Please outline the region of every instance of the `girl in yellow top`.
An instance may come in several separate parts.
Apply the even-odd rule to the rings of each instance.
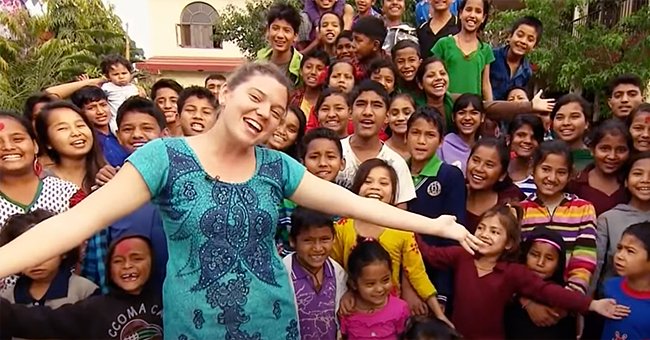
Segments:
[[[436,290],[428,277],[413,233],[386,228],[373,224],[348,218],[342,218],[335,225],[336,235],[331,257],[346,268],[349,255],[359,240],[368,239],[373,239],[378,241],[390,255],[392,262],[392,281],[394,289],[394,295],[399,296],[400,273],[402,269],[417,293],[427,304],[436,316],[448,323],[436,299]],[[394,204],[397,192],[397,175],[393,167],[383,160],[375,158],[363,162],[356,173],[351,190],[358,195],[370,198],[374,198],[390,204]]]

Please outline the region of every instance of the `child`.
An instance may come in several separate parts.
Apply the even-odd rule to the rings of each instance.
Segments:
[[[650,222],[644,222],[632,225],[625,230],[619,243],[615,258],[616,273],[621,276],[610,279],[605,283],[604,289],[605,297],[611,298],[629,307],[630,313],[626,318],[618,320],[606,320],[603,332],[602,339],[650,339],[650,322],[648,322],[648,313],[650,313]]]
[[[274,64],[281,69],[295,86],[299,84],[300,78],[300,66],[302,55],[293,46],[296,40],[299,29],[301,25],[301,17],[297,10],[291,5],[282,3],[272,5],[266,16],[266,39],[271,46],[258,51],[256,60],[261,61],[268,61]]]
[[[347,94],[351,92],[356,84],[356,80],[359,75],[355,66],[351,60],[343,59],[345,60],[338,60],[334,62],[328,67],[328,71],[326,83],[329,88],[333,88]]]
[[[393,293],[397,296],[401,295],[400,282],[400,275],[402,267],[405,276],[416,291],[420,301],[424,301],[437,318],[446,320],[436,297],[436,291],[426,274],[413,233],[389,229],[363,221],[343,218],[335,224],[336,236],[331,257],[340,263],[349,263],[354,248],[359,246],[359,240],[368,239],[377,240],[388,252],[392,261],[392,281]],[[371,159],[362,163],[356,176],[351,191],[360,196],[376,199],[391,204],[395,204],[397,177],[394,169],[384,161],[380,159]],[[348,271],[353,271],[348,266]]]
[[[425,106],[427,103],[421,88],[417,85],[416,76],[419,67],[422,61],[419,50],[418,44],[409,40],[404,40],[396,43],[391,52],[392,59],[397,69],[396,92],[399,93],[405,93],[412,97],[417,107]]]
[[[637,75],[631,74],[625,74],[614,78],[607,84],[607,103],[612,112],[612,116],[622,121],[626,120],[627,116],[643,102],[643,90],[645,86],[642,81]]]
[[[370,16],[378,18],[381,18],[381,13],[377,11],[374,7],[376,3],[376,0],[354,0],[356,12],[356,16],[355,14],[354,19],[355,24],[360,18]]]
[[[463,337],[447,324],[440,320],[433,318],[415,316],[408,319],[405,331],[399,340],[459,340]]]
[[[599,216],[597,222],[597,268],[594,273],[591,286],[591,291],[602,292],[601,283],[615,275],[614,256],[619,242],[624,231],[628,226],[650,220],[650,196],[645,189],[650,183],[650,152],[641,152],[632,156],[630,160],[625,183],[631,197],[628,202],[620,204]]]
[[[402,156],[406,161],[411,157],[406,143],[407,123],[410,117],[415,111],[415,104],[412,98],[406,94],[397,94],[391,98],[388,114],[388,126],[390,129],[390,138],[386,140],[385,144]]]
[[[131,84],[133,68],[131,63],[125,57],[118,55],[112,55],[104,58],[101,63],[100,67],[104,76],[110,80],[100,87],[106,93],[111,112],[111,116],[109,124],[111,132],[115,133],[117,129],[116,118],[118,108],[126,99],[139,94],[139,89],[133,84]]]
[[[346,163],[345,169],[337,176],[337,183],[347,188],[351,187],[353,179],[360,164],[371,158],[379,158],[388,162],[396,171],[398,175],[398,186],[396,203],[404,208],[406,203],[415,197],[415,192],[407,164],[401,156],[382,143],[379,137],[381,129],[387,118],[388,102],[388,96],[384,88],[379,84],[373,81],[366,80],[359,85],[349,97],[352,108],[352,118],[354,126],[354,134],[342,140],[343,152]]]
[[[533,175],[537,191],[521,203],[524,213],[521,225],[522,235],[525,240],[535,227],[544,226],[559,233],[565,242],[567,250],[567,287],[582,293],[586,295],[596,264],[596,249],[595,210],[592,204],[565,191],[571,175],[572,161],[571,153],[566,143],[559,141],[549,141],[541,144],[533,156]]]
[[[494,60],[494,55],[489,44],[479,40],[478,35],[486,26],[490,8],[490,0],[463,0],[460,5],[460,13],[461,29],[458,34],[440,39],[431,50],[433,54],[441,58],[449,71],[449,91],[453,93],[470,93],[478,95],[488,102],[493,100],[492,90],[490,80],[490,65]]]
[[[89,280],[71,273],[71,268],[77,265],[79,254],[79,248],[74,248],[63,255],[55,257],[41,264],[23,271],[19,276],[15,285],[2,292],[0,296],[11,303],[32,306],[46,306],[55,309],[63,305],[83,300],[92,295],[98,294],[98,287]],[[55,215],[43,209],[37,209],[30,212],[11,216],[6,222],[0,233],[0,246],[7,244],[40,222]]]
[[[162,112],[166,121],[166,126],[169,131],[170,136],[184,136],[180,125],[180,120],[178,114],[178,109],[177,102],[181,91],[182,93],[183,87],[178,83],[171,79],[161,79],[154,83],[151,89],[151,98],[160,112]]]
[[[509,153],[505,141],[489,137],[480,139],[472,148],[468,158],[466,178],[467,185],[466,216],[465,226],[470,232],[474,232],[480,220],[480,216],[491,208],[498,204],[518,202],[526,198],[519,188],[513,184],[507,173],[509,165]]]
[[[438,154],[441,160],[457,167],[465,174],[466,166],[470,150],[479,137],[478,133],[481,126],[485,119],[483,103],[480,96],[468,93],[462,95],[454,102],[453,111],[454,113],[453,118],[455,127],[454,131],[446,135]]]
[[[291,97],[291,105],[298,107],[309,117],[313,106],[317,99],[322,88],[321,79],[321,74],[329,63],[329,56],[323,51],[319,50],[315,50],[304,55],[300,66],[301,82],[301,86],[294,91]]]
[[[96,86],[84,86],[73,93],[70,99],[78,108],[80,108],[91,123],[99,143],[104,157],[107,163],[114,167],[121,166],[128,155],[122,147],[114,134],[110,131],[109,124],[112,119],[112,114],[110,110],[106,93]]]
[[[298,320],[302,339],[311,339],[336,340],[338,331],[336,315],[341,297],[347,290],[347,275],[344,269],[336,262],[329,258],[334,240],[333,217],[302,207],[297,207],[291,216],[292,224],[290,235],[291,246],[297,251],[284,258],[283,262],[290,275],[295,294],[298,307]]]
[[[530,114],[516,116],[509,126],[508,135],[509,146],[512,157],[508,169],[508,174],[516,186],[523,192],[526,197],[535,192],[536,188],[532,174],[533,171],[531,161],[535,151],[543,141],[544,137],[544,129],[541,121],[537,116]]]
[[[591,119],[591,106],[584,98],[579,95],[573,94],[568,94],[561,97],[557,102],[551,113],[550,117],[552,122],[552,127],[555,138],[565,142],[570,147],[574,165],[577,172],[582,171],[585,167],[593,162],[593,156],[591,152],[587,147],[584,140],[590,125]]]
[[[356,56],[356,51],[352,34],[352,32],[348,30],[345,30],[338,35],[335,42],[336,54],[336,60],[348,59],[353,60]]]
[[[391,256],[377,241],[363,240],[351,251],[347,264],[350,288],[354,295],[356,302],[356,309],[355,313],[341,317],[341,332],[345,338],[350,340],[375,338],[382,339],[396,339],[404,332],[406,323],[409,316],[409,310],[406,302],[391,294],[393,283],[391,279]]]
[[[516,298],[507,306],[504,318],[507,322],[505,331],[507,339],[576,339],[576,321],[575,317],[560,314],[555,309],[551,309],[554,323],[540,326],[535,314],[534,307],[547,308],[530,300],[522,298]],[[545,227],[536,227],[527,239],[522,243],[519,262],[525,265],[533,272],[544,280],[561,286],[565,286],[564,274],[566,266],[566,248],[562,237],[557,233]]]
[[[295,159],[299,159],[298,154],[298,145],[300,144],[306,129],[306,120],[305,115],[301,109],[296,107],[291,106],[288,107],[286,116],[267,141],[266,144],[270,149],[281,151],[294,158]]]
[[[354,42],[356,52],[356,56],[362,68],[362,73],[366,75],[370,65],[370,62],[376,58],[381,58],[383,54],[382,46],[386,38],[387,32],[384,22],[380,19],[372,16],[365,16],[356,21],[352,27],[353,40]]]
[[[353,6],[346,4],[346,0],[304,0],[304,9],[301,15],[302,22],[300,26],[300,30],[298,40],[299,45],[302,53],[307,53],[318,48],[320,44],[319,37],[319,30],[321,21],[325,13],[330,13],[340,18],[340,29],[351,29],[354,12]]]
[[[402,21],[405,12],[406,6],[405,0],[383,0],[383,6],[384,22],[387,29],[387,34],[384,42],[382,46],[383,51],[387,54],[389,54],[395,44],[401,41],[408,40],[417,43],[416,29],[408,24]]]
[[[573,312],[583,313],[593,311],[611,318],[625,317],[628,311],[625,306],[617,305],[613,299],[595,300],[550,282],[545,281],[522,264],[512,262],[518,253],[520,239],[518,218],[522,210],[509,204],[494,206],[483,214],[474,234],[487,244],[479,248],[477,257],[464,252],[458,246],[441,248],[423,246],[422,254],[426,262],[436,268],[454,269],[454,290],[463,293],[455,295],[454,306],[451,320],[465,339],[503,339],[505,335],[504,313],[507,304],[515,294],[534,299]]]
[[[507,44],[493,49],[494,61],[490,66],[490,81],[494,100],[506,100],[509,89],[516,87],[526,88],[533,74],[532,66],[526,56],[530,54],[540,41],[542,36],[543,28],[541,21],[535,17],[529,16],[524,16],[516,21],[512,26]]]
[[[417,35],[420,47],[420,55],[426,58],[432,56],[431,50],[440,39],[447,36],[452,36],[459,33],[461,26],[457,16],[453,14],[450,9],[451,3],[455,0],[435,0],[430,4],[431,12],[427,7],[427,15],[425,20],[420,24],[418,24]],[[425,3],[429,6],[429,0]],[[429,12],[431,15],[429,19]]]
[[[369,67],[368,72],[370,79],[379,83],[383,85],[389,95],[391,95],[395,89],[396,78],[397,76],[397,71],[394,65],[390,60],[384,59],[376,59],[371,62]]]
[[[627,123],[631,137],[633,141],[633,146],[635,151],[640,152],[650,151],[650,103],[642,103],[634,110],[631,113],[627,118]]]
[[[465,182],[462,172],[458,168],[443,162],[436,156],[436,152],[443,139],[443,124],[441,116],[435,109],[424,107],[419,109],[408,119],[406,137],[408,150],[411,155],[410,162],[410,168],[416,190],[416,198],[408,203],[408,210],[428,217],[436,217],[442,215],[450,215],[455,216],[458,222],[464,225],[466,216],[465,203],[466,199]],[[438,292],[438,300],[446,309],[450,308],[452,291],[452,273],[447,271],[433,270],[428,268],[427,272]],[[421,240],[429,244],[439,246],[451,245],[453,243],[438,237],[422,236]]]
[[[587,198],[593,205],[598,216],[619,204],[627,202],[628,198],[624,183],[626,167],[632,148],[632,141],[626,126],[618,120],[610,119],[600,124],[591,136],[590,146],[594,159],[594,163],[588,166],[573,179],[569,184],[567,191],[580,197]]]
[[[223,86],[226,82],[226,77],[221,74],[210,74],[205,80],[204,87],[208,89],[214,95],[217,100],[217,103],[219,103],[219,94]]]
[[[511,102],[530,102],[528,92],[525,88],[519,87],[512,87],[508,92],[506,101]],[[551,125],[550,112],[539,112],[535,114],[542,120],[544,131],[544,141],[553,139],[553,133],[552,135]]]
[[[210,129],[214,124],[217,118],[217,100],[214,94],[209,90],[204,87],[196,86],[191,86],[183,90],[179,95],[177,104],[181,128],[184,136],[194,136],[202,133]]]
[[[319,42],[323,49],[332,60],[337,57],[336,39],[340,35],[344,28],[343,18],[332,12],[326,12],[321,15],[319,22]]]
[[[340,138],[347,138],[351,123],[351,112],[347,100],[347,95],[337,89],[332,88],[328,88],[321,93],[316,104],[315,109],[317,121],[317,126],[330,129]]]
[[[133,338],[148,339],[163,339],[161,294],[149,288],[149,279],[152,272],[152,253],[149,241],[146,237],[139,235],[129,235],[115,241],[110,247],[107,268],[111,282],[111,291],[106,295],[94,296],[81,301],[54,309],[43,306],[29,307],[9,304],[7,300],[0,300],[0,329],[8,335],[25,338],[54,338],[129,339]]]

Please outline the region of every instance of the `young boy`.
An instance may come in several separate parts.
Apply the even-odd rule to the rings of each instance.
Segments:
[[[217,101],[215,95],[209,90],[204,87],[196,86],[192,86],[184,89],[180,94],[177,103],[179,114],[181,128],[184,136],[194,136],[202,133],[210,129],[216,121],[217,117]]]
[[[342,140],[343,154],[345,161],[345,169],[337,176],[337,183],[347,188],[351,187],[353,179],[360,164],[365,161],[372,158],[380,158],[387,162],[396,170],[398,177],[398,183],[396,205],[402,208],[406,208],[406,203],[415,197],[415,191],[407,164],[400,155],[383,144],[379,137],[382,128],[386,123],[389,104],[388,94],[382,85],[374,81],[364,80],[351,92],[349,100],[352,111],[352,119],[354,127],[354,134]]]
[[[387,30],[382,19],[371,16],[365,16],[356,21],[352,27],[352,32],[357,58],[363,72],[366,74],[372,60],[383,57],[382,47],[386,38]]]
[[[171,79],[159,79],[151,88],[151,97],[158,109],[163,113],[166,120],[166,125],[171,136],[181,136],[183,135],[178,116],[178,110],[177,103],[179,95],[183,88],[179,83]]]
[[[107,95],[112,117],[109,124],[110,128],[113,133],[117,130],[117,126],[115,118],[119,107],[126,99],[139,94],[139,90],[135,85],[131,83],[132,78],[131,74],[133,70],[132,64],[125,58],[119,55],[112,55],[104,58],[100,65],[103,74],[110,81],[103,84],[101,88]]]
[[[376,3],[376,0],[355,0],[355,8],[357,14],[354,16],[353,23],[355,23],[361,18],[365,17],[370,16],[378,18],[381,18],[381,13],[378,12],[374,7]]]
[[[217,103],[219,103],[219,93],[221,89],[226,82],[226,80],[227,80],[225,76],[221,74],[210,74],[205,80],[205,87],[209,90],[210,90],[217,100]]]
[[[375,81],[379,83],[384,87],[390,97],[395,90],[396,83],[397,77],[397,70],[393,62],[388,59],[379,58],[381,59],[376,59],[371,62],[368,71],[371,80]]]
[[[325,128],[316,128],[306,133],[302,140],[300,159],[309,172],[326,181],[335,182],[337,175],[345,168],[345,162],[341,142],[337,134],[332,130]],[[289,232],[292,228],[291,221],[291,217],[296,204],[289,200],[285,199],[279,208],[279,215],[278,226],[276,232],[276,245],[281,256],[287,255],[294,250],[289,241]]]
[[[464,224],[466,215],[465,205],[466,201],[465,182],[462,171],[454,166],[443,162],[435,155],[444,137],[442,116],[437,110],[429,107],[420,107],[409,119],[407,125],[406,141],[409,152],[412,156],[410,160],[410,169],[416,192],[416,198],[408,203],[408,210],[415,213],[431,218],[436,218],[442,215],[454,215],[459,223]],[[450,305],[453,283],[451,272],[442,270],[434,270],[427,268],[430,277],[438,292],[438,300],[442,306]],[[430,245],[443,246],[454,245],[446,239],[430,236],[422,236],[422,240]]]
[[[526,87],[533,74],[532,66],[526,56],[531,53],[541,39],[543,31],[543,27],[541,21],[534,17],[530,16],[526,16],[517,20],[512,27],[508,44],[493,49],[495,59],[490,68],[490,82],[492,86],[493,100],[506,100],[508,90],[514,87]]]
[[[114,167],[120,167],[126,159],[128,155],[114,134],[110,131],[109,124],[112,119],[112,114],[109,107],[108,98],[105,92],[98,87],[94,86],[84,86],[73,93],[70,99],[76,106],[80,108],[91,122],[95,131],[104,156],[108,164]]]
[[[612,112],[612,116],[624,122],[626,121],[628,115],[643,102],[643,90],[644,86],[641,80],[637,75],[629,74],[621,75],[613,79],[608,83],[607,88],[608,105]]]
[[[333,217],[310,209],[297,207],[292,216],[292,227],[290,235],[290,243],[296,250],[294,254],[285,257],[283,261],[290,275],[298,307],[298,320],[302,339],[312,339],[335,340],[338,334],[337,317],[338,306],[342,296],[347,290],[346,282],[347,276],[344,269],[329,257],[333,246],[335,233]]]
[[[94,296],[72,304],[68,304],[54,310],[44,306],[35,306],[31,307],[10,304],[7,300],[0,300],[0,337],[11,336],[26,338],[103,339],[162,339],[162,295],[149,287],[149,279],[152,272],[152,254],[149,240],[143,235],[129,235],[114,242],[110,248],[106,265],[110,279],[111,291],[106,295]]]
[[[296,9],[290,5],[280,3],[272,6],[269,10],[267,15],[266,38],[271,47],[260,50],[257,54],[257,61],[268,61],[274,64],[284,71],[294,85],[298,85],[300,78],[300,67],[302,56],[293,46],[297,38],[297,33],[301,24],[301,19],[300,15]]]
[[[305,113],[308,121],[312,108],[316,102],[321,91],[321,87],[319,83],[320,75],[329,63],[329,56],[323,50],[315,50],[304,55],[300,64],[300,74],[302,82],[302,86],[298,88],[294,91],[290,100],[291,105],[298,107]]]
[[[337,37],[335,41],[336,55],[336,59],[355,59],[356,53],[352,35],[352,32],[347,30],[341,32]]]

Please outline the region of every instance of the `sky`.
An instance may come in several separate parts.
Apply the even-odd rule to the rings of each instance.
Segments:
[[[149,42],[148,41],[148,26],[149,16],[147,12],[147,0],[103,0],[105,3],[113,5],[115,9],[115,13],[119,16],[124,24],[128,24],[128,32],[131,39],[135,41],[138,48],[143,48],[146,57],[151,57],[148,53]]]

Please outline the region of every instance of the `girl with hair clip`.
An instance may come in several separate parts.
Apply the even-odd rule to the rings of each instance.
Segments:
[[[568,185],[567,192],[575,194],[579,197],[587,199],[592,203],[598,216],[620,204],[629,201],[625,186],[626,165],[633,147],[627,127],[617,119],[609,119],[599,125],[591,136],[590,148],[594,158],[593,164],[589,165],[574,178]]]
[[[278,216],[278,206],[286,197],[300,205],[333,215],[346,216],[376,224],[454,239],[471,251],[482,243],[449,216],[429,219],[372,199],[363,198],[307,172],[303,166],[286,154],[258,146],[274,132],[286,115],[291,83],[278,67],[267,63],[247,63],[233,73],[222,91],[222,111],[214,126],[202,134],[190,137],[160,138],[147,143],[132,154],[114,178],[72,209],[44,221],[0,249],[0,259],[14,259],[0,262],[0,277],[16,273],[74,247],[92,235],[150,201],[157,207],[163,221],[169,255],[163,291],[163,305],[170,306],[162,315],[166,338],[182,339],[227,338],[267,338],[300,339],[296,307],[286,270],[275,248],[274,239]],[[0,188],[4,189],[5,171],[25,176],[36,150],[26,127],[16,120],[2,117],[0,121],[4,126],[0,134],[0,140],[11,143],[12,149],[3,148],[0,160]],[[17,147],[29,147],[28,152],[18,151]],[[237,315],[236,319],[218,316]],[[98,205],[111,209],[97,209]]]
[[[627,118],[627,124],[633,143],[634,150],[638,152],[650,151],[650,103],[642,103],[634,110],[630,114]]]
[[[508,169],[509,176],[526,197],[535,192],[536,188],[532,174],[532,157],[535,151],[544,140],[544,129],[542,121],[538,116],[530,114],[524,114],[516,117],[510,124],[508,130],[508,144],[511,154],[511,158]]]
[[[460,96],[455,102],[453,108],[453,116],[454,130],[446,135],[438,152],[438,156],[446,163],[456,166],[464,173],[466,172],[466,166],[470,150],[479,138],[479,130],[485,119],[485,113],[482,100],[479,96],[467,93]]]
[[[406,143],[407,123],[410,117],[416,110],[415,103],[412,97],[406,94],[398,94],[391,97],[390,106],[388,112],[388,129],[390,137],[386,140],[385,144],[402,156],[406,161],[411,157]]]
[[[398,231],[386,228],[380,225],[350,218],[343,218],[335,224],[336,235],[331,257],[339,263],[348,264],[352,253],[362,240],[368,239],[377,240],[388,252],[392,261],[392,270],[391,280],[393,289],[392,293],[396,296],[401,296],[400,283],[400,274],[403,272],[421,300],[425,302],[435,316],[448,323],[436,298],[437,292],[427,276],[413,232]],[[374,159],[368,160],[361,164],[355,175],[351,191],[360,196],[379,200],[385,203],[394,205],[397,191],[397,175],[392,166],[380,159]],[[342,310],[345,315],[357,304],[353,300],[345,303],[342,302]]]
[[[576,339],[576,317],[568,316],[560,310],[555,310],[549,307],[550,313],[554,316],[549,320],[539,319],[537,314],[531,314],[526,303],[522,304],[516,296],[507,306],[504,318],[506,321],[506,339],[538,339],[542,340],[551,339]],[[519,262],[526,265],[528,269],[544,280],[562,286],[566,284],[564,277],[566,265],[566,248],[562,237],[557,233],[545,227],[537,227],[521,245]]]
[[[616,303],[614,299],[593,300],[589,297],[552,282],[546,281],[522,264],[516,262],[520,241],[520,230],[519,223],[522,212],[520,207],[508,203],[495,206],[483,214],[475,233],[478,238],[484,241],[485,246],[480,247],[476,256],[468,255],[458,246],[439,248],[420,243],[423,259],[435,268],[454,269],[454,291],[459,292],[455,295],[451,320],[460,334],[466,339],[503,339],[505,335],[504,312],[513,295],[517,294],[573,312],[582,313],[593,311],[610,318],[621,319],[629,314],[629,309]]]

